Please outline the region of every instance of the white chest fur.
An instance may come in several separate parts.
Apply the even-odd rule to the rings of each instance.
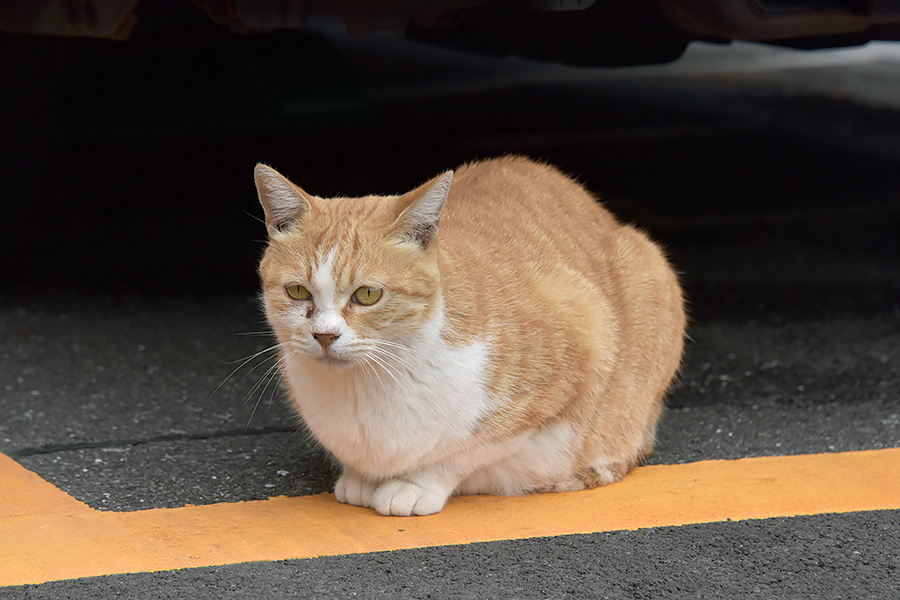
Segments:
[[[455,348],[438,337],[430,342],[415,344],[408,350],[397,350],[397,358],[386,367],[360,365],[340,370],[330,369],[309,358],[289,358],[283,372],[290,388],[293,403],[316,438],[343,463],[368,476],[381,478],[400,474],[445,458],[470,445],[476,425],[489,409],[490,402],[484,381],[487,364],[487,348],[480,344]]]

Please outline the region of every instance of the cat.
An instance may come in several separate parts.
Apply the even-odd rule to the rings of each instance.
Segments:
[[[268,166],[256,165],[255,180],[270,239],[259,266],[264,310],[279,343],[279,364],[291,401],[315,438],[340,462],[343,469],[333,492],[338,501],[371,508],[384,515],[424,515],[439,512],[453,493],[513,495],[586,489],[617,482],[651,451],[665,395],[681,362],[685,322],[682,293],[677,278],[660,249],[640,231],[620,223],[581,186],[553,167],[517,155],[463,165],[401,195],[327,199],[310,195]]]

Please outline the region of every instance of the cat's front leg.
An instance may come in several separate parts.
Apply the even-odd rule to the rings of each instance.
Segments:
[[[393,516],[430,515],[442,510],[452,492],[456,482],[451,483],[433,473],[414,477],[387,480],[378,486],[372,497],[372,502],[370,506],[380,514]]]
[[[369,479],[350,468],[345,467],[342,475],[338,480],[335,487],[335,496],[338,501],[353,505],[372,508],[382,515],[399,516],[424,515],[436,513],[442,509],[459,479],[443,477],[435,473],[418,473],[414,475],[375,481]]]
[[[334,493],[336,499],[340,502],[356,506],[371,507],[372,496],[378,484],[369,480],[349,467],[345,466],[342,474],[336,483]]]

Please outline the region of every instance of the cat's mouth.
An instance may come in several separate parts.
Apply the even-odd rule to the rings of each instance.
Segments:
[[[354,363],[354,361],[347,357],[345,357],[335,354],[331,351],[325,350],[322,355],[316,358],[321,363],[332,368],[340,369],[348,367]]]

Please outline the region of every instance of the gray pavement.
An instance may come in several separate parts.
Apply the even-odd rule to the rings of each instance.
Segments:
[[[271,162],[318,194],[395,191],[472,157],[520,150],[552,160],[582,178],[618,213],[644,227],[664,244],[682,276],[691,306],[692,325],[684,370],[661,425],[655,463],[898,447],[900,440],[900,144],[890,73],[900,73],[900,53],[892,45],[825,55],[737,45],[734,49],[699,46],[676,65],[628,70],[581,70],[415,53],[387,78],[371,65],[405,56],[394,46],[348,45],[343,53],[367,77],[376,119],[248,137],[81,144],[56,144],[49,157],[34,219],[22,227],[54,241],[52,248],[28,245],[0,297],[0,451],[96,509],[124,511],[315,493],[331,488],[334,466],[300,431],[264,361],[235,367],[269,344],[256,300],[253,270],[262,234],[249,176],[254,161]],[[713,524],[107,577],[0,589],[0,598],[446,597],[451,598],[900,598],[900,557],[895,540],[900,510]],[[98,183],[94,161],[112,157],[122,166]],[[423,74],[416,61],[442,62],[456,66]],[[459,116],[470,107],[482,108],[470,121]],[[316,157],[296,147],[316,146]]]

